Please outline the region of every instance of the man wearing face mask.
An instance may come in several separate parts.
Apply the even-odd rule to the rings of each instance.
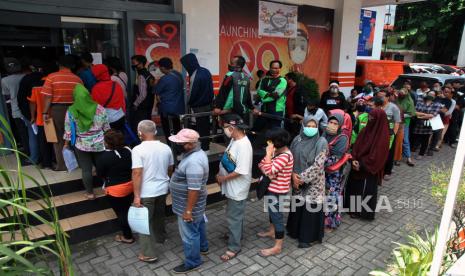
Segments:
[[[357,99],[358,99],[362,97],[368,96],[373,97],[374,95],[375,90],[374,88],[376,87],[374,83],[372,81],[368,80],[367,79],[365,86],[362,90],[363,91],[354,98]]]
[[[390,94],[386,88],[377,93],[376,97],[381,101],[382,99],[383,103],[382,108],[385,112],[387,116],[389,124],[390,136],[390,150],[388,159],[386,163],[385,171],[385,175],[384,179],[389,180],[391,175],[394,162],[394,150],[395,138],[400,126],[401,121],[402,122],[399,109],[394,103],[390,102],[391,92]]]
[[[245,133],[245,131],[248,127],[238,115],[231,113],[222,116],[222,120],[224,132],[231,140],[221,160],[219,172],[217,176],[217,181],[221,186],[221,191],[227,197],[226,218],[228,225],[228,244],[227,251],[221,257],[222,261],[227,261],[235,257],[241,249],[241,241],[245,206],[248,195],[251,182],[252,172],[253,149],[249,140]]]
[[[199,135],[195,130],[184,128],[175,135],[170,136],[169,139],[172,143],[176,143],[182,150],[182,158],[173,175],[170,182],[170,189],[173,201],[172,209],[174,214],[176,214],[178,222],[178,227],[183,243],[185,258],[184,262],[172,270],[176,273],[186,273],[198,268],[202,263],[201,254],[208,254],[208,243],[206,233],[205,211],[208,192],[206,186],[208,180],[209,170],[208,158],[205,152],[201,148],[199,144]]]
[[[329,90],[323,93],[321,97],[320,103],[320,107],[327,113],[331,110],[336,109],[340,109],[346,111],[348,107],[348,104],[345,97],[343,93],[339,91],[339,83],[336,81],[331,81],[329,86]]]
[[[248,124],[250,111],[258,112],[253,105],[250,90],[250,80],[248,75],[243,72],[243,68],[246,62],[243,56],[235,56],[230,61],[228,68],[228,72],[225,76],[218,94],[213,103],[214,107],[213,114],[219,116],[231,112],[238,114]]]
[[[415,117],[416,113],[414,102],[407,89],[403,88],[398,91],[398,96],[396,102],[397,105],[403,114],[404,130],[404,134],[402,146],[402,157],[407,159],[407,165],[414,166],[413,161],[411,157],[410,140],[409,136],[410,132],[410,126],[412,117]]]
[[[416,104],[419,98],[423,98],[429,91],[431,91],[429,87],[427,82],[426,81],[422,81],[420,84],[419,88],[417,89],[413,95],[415,99],[414,100],[415,104]]]
[[[173,172],[174,160],[171,148],[155,139],[157,131],[155,123],[150,120],[144,120],[138,123],[138,133],[139,137],[142,142],[132,150],[132,178],[134,193],[134,198],[133,205],[137,207],[143,206],[147,208],[149,213],[149,217],[150,235],[145,235],[139,234],[139,239],[141,250],[139,256],[139,260],[145,262],[154,262],[157,260],[156,251],[154,247],[155,243],[164,243],[166,234],[165,227],[165,219],[166,197],[170,180],[169,178]]]
[[[299,78],[297,74],[293,72],[286,73],[287,86],[288,86],[287,92],[286,103],[286,117],[294,121],[285,121],[285,127],[291,135],[292,139],[299,134],[301,125],[301,118],[303,118],[307,102],[310,97],[309,92],[305,91],[304,87],[299,84]]]
[[[269,65],[269,76],[266,76],[261,82],[260,87],[257,93],[260,99],[263,104],[262,108],[262,112],[266,113],[278,118],[283,118],[285,113],[286,105],[286,94],[287,82],[285,78],[281,77],[280,72],[282,66],[282,62],[278,60],[272,60]],[[261,124],[269,128],[277,127],[281,127],[281,120],[272,118],[262,117]]]
[[[363,128],[367,125],[368,121],[368,115],[371,110],[369,106],[368,108],[367,102],[371,100],[372,98],[368,96],[362,98],[357,101],[355,109],[354,115],[356,119],[353,129],[351,139],[351,144],[354,144],[359,134]]]
[[[145,56],[141,55],[136,55],[130,58],[132,63],[131,68],[136,71],[136,82],[133,88],[132,103],[131,108],[132,106],[131,124],[134,132],[136,132],[138,123],[143,120],[150,120],[152,115],[152,111],[154,102],[154,95],[151,90],[153,84],[154,78],[150,73],[145,67],[147,60]]]

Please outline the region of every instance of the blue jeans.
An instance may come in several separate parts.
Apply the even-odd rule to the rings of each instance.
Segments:
[[[284,237],[284,230],[285,232],[283,213],[278,209],[280,209],[280,205],[279,203],[280,197],[287,195],[285,194],[279,194],[268,191],[266,195],[268,203],[269,203],[268,208],[270,222],[274,225],[275,231],[275,239],[283,239]]]
[[[411,157],[411,153],[409,135],[409,130],[410,126],[404,125],[404,135],[402,147],[402,156],[405,158],[409,158]]]
[[[187,268],[193,268],[198,266],[202,264],[202,260],[200,255],[200,251],[208,251],[208,243],[206,233],[206,228],[205,221],[203,216],[197,219],[192,222],[184,222],[182,216],[178,216],[178,226],[180,234],[182,239],[184,251],[185,258],[184,265]]]

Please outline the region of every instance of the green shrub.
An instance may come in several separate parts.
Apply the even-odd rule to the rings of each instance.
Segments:
[[[5,168],[0,165],[0,216],[3,220],[0,224],[0,275],[23,275],[27,274],[42,275],[52,275],[50,268],[46,266],[39,266],[35,264],[42,260],[46,262],[52,258],[58,262],[61,275],[75,275],[72,266],[70,249],[67,240],[67,235],[60,225],[57,211],[49,196],[50,190],[46,180],[42,173],[40,179],[35,179],[23,171],[19,157],[26,158],[22,153],[17,150],[17,146],[8,123],[0,115],[0,135],[11,143],[12,148],[5,148],[1,145],[0,152],[13,154],[16,161],[16,168],[12,169]],[[32,200],[26,196],[25,178],[31,181],[40,189],[36,197],[42,199],[39,203],[46,214],[42,216],[28,208],[28,203]],[[32,216],[41,223],[51,228],[54,236],[38,240],[32,240],[31,230],[33,226],[29,222]],[[47,184],[42,186],[40,182]]]

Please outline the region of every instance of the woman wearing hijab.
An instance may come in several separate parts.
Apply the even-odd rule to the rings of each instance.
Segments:
[[[359,217],[370,220],[375,219],[375,212],[377,201],[377,192],[378,186],[381,182],[385,163],[388,157],[389,151],[389,131],[387,117],[383,109],[375,109],[369,113],[369,119],[367,125],[359,135],[353,147],[352,154],[352,171],[347,186],[345,194],[347,204],[351,200],[354,202],[360,202],[364,201],[366,197],[371,197],[367,204],[372,211],[368,210],[356,210],[359,212],[351,212],[351,217]],[[356,200],[356,196],[361,197],[361,200]],[[356,206],[358,209],[362,206]]]
[[[295,137],[291,145],[291,151],[294,157],[293,177],[293,186],[292,193],[294,200],[290,202],[305,201],[305,204],[297,206],[291,206],[291,212],[288,217],[287,226],[288,235],[292,238],[297,239],[299,243],[298,248],[309,248],[313,242],[322,242],[324,234],[324,216],[322,206],[325,193],[325,177],[324,166],[328,149],[327,141],[319,135],[318,117],[308,116],[303,121],[302,128],[299,135]]]
[[[100,105],[93,101],[87,89],[79,83],[74,89],[73,93],[74,103],[68,109],[65,119],[65,130],[64,137],[65,143],[64,148],[69,147],[71,139],[74,135],[75,141],[74,147],[77,159],[82,171],[82,177],[86,192],[87,199],[96,199],[93,190],[93,186],[92,167],[95,163],[97,156],[105,150],[104,141],[104,132],[110,128],[105,109]]]
[[[330,116],[328,120],[328,124],[323,137],[325,137],[328,143],[329,152],[325,163],[325,167],[329,167],[337,163],[345,154],[348,148],[349,139],[348,136],[342,133],[342,127],[344,120],[344,116],[338,113]],[[342,173],[340,169],[332,172],[326,172],[326,192],[329,210],[325,214],[325,226],[328,232],[330,232],[335,229],[340,225],[341,221],[340,213],[337,209],[339,198],[342,193]]]

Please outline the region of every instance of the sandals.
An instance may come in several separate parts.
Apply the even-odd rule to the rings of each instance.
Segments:
[[[153,263],[157,261],[159,259],[156,257],[148,257],[144,256],[144,257],[139,256],[138,259],[143,262],[149,263]]]
[[[231,260],[235,258],[241,251],[240,249],[239,251],[235,253],[231,251],[227,250],[224,254],[220,256],[220,259],[224,262],[230,261]]]
[[[124,238],[123,236],[118,234],[118,235],[115,236],[114,240],[117,242],[128,244],[131,244],[135,242],[135,239],[129,239],[129,240]]]

